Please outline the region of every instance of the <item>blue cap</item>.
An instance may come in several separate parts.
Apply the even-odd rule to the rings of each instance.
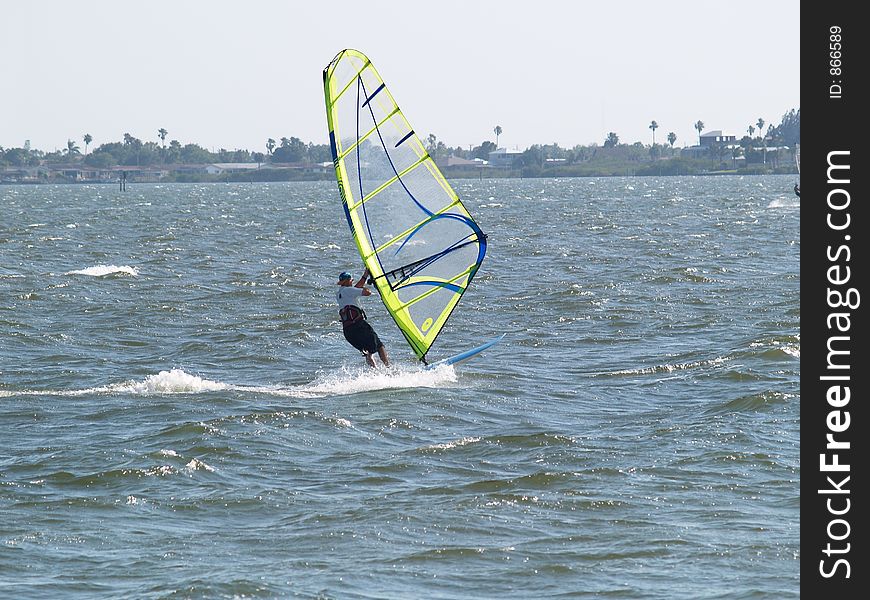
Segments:
[[[346,272],[342,272],[339,276],[339,281],[349,280],[353,278],[352,277],[350,273]]]

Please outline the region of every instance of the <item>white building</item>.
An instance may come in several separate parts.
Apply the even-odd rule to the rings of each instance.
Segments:
[[[206,166],[205,169],[208,174],[213,175],[218,175],[226,173],[241,172],[260,169],[260,163],[214,163]]]
[[[489,153],[489,165],[496,167],[509,167],[513,166],[513,161],[524,153],[518,150],[511,150],[503,148],[500,148]]]
[[[736,136],[724,134],[721,130],[713,130],[709,132],[703,133],[700,137],[700,144],[703,148],[709,146],[715,143],[726,144],[732,144],[736,142]]]

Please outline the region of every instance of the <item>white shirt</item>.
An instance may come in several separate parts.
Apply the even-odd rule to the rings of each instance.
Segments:
[[[363,293],[363,288],[359,288],[351,286],[339,286],[339,289],[336,294],[336,298],[340,309],[349,305],[353,305],[361,309],[360,300]]]

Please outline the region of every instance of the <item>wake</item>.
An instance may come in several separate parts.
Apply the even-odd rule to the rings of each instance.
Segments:
[[[212,380],[188,373],[180,369],[165,370],[139,381],[128,381],[110,385],[71,390],[26,390],[22,391],[0,390],[0,397],[25,396],[53,396],[124,395],[161,396],[177,394],[208,394],[223,391],[237,391],[283,397],[312,398],[346,395],[390,389],[435,388],[457,383],[457,375],[452,366],[443,366],[427,370],[414,366],[395,365],[388,368],[372,369],[365,367],[345,367],[339,371],[318,376],[312,382],[299,385],[268,385],[260,386],[240,385]]]
[[[769,203],[767,207],[768,209],[781,208],[795,208],[800,209],[800,200],[796,198],[790,198],[786,199],[782,198],[778,198],[773,200]]]

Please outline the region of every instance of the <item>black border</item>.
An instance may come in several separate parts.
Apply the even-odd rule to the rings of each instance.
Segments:
[[[866,444],[861,441],[867,426],[866,357],[868,341],[864,315],[870,295],[862,295],[861,304],[853,310],[830,308],[828,301],[828,269],[837,264],[850,267],[851,279],[839,289],[853,287],[863,294],[868,267],[866,252],[866,232],[870,231],[865,205],[868,173],[865,166],[868,143],[862,118],[870,109],[866,91],[867,21],[859,15],[858,3],[803,3],[800,26],[802,119],[801,144],[801,487],[801,592],[806,598],[861,599],[869,593],[866,581],[870,566],[866,545],[870,543],[863,518],[867,510]],[[821,471],[819,455],[826,452],[827,418],[832,409],[825,396],[832,383],[819,378],[832,372],[827,366],[829,337],[839,333],[828,330],[828,314],[841,311],[849,311],[851,324],[849,335],[848,371],[851,402],[840,410],[849,410],[850,426],[845,432],[835,434],[837,439],[851,442],[846,451],[827,450],[839,453],[839,462],[850,464],[848,488],[849,511],[841,517],[849,522],[848,537],[840,542],[828,539],[827,526],[836,516],[829,514],[826,499],[833,498],[835,508],[845,506],[845,496],[819,493],[832,487],[826,479],[829,475],[842,482],[841,474]],[[849,192],[849,230],[835,231],[828,224],[828,193],[842,187]],[[827,182],[828,155],[834,151],[848,151],[849,182],[846,186]],[[841,27],[841,74],[832,73],[831,27]],[[838,557],[846,559],[851,567],[848,579],[842,564],[829,579],[821,575],[820,561],[825,560],[828,571]],[[849,542],[849,553],[827,556],[823,553],[829,541],[835,547]],[[843,252],[839,261],[829,260],[829,247],[834,251],[845,243],[850,249],[850,261]],[[832,97],[831,85],[842,85],[841,97]],[[838,536],[847,530],[841,522],[833,531]],[[845,196],[835,193],[840,203]],[[842,210],[834,215],[842,220]]]

